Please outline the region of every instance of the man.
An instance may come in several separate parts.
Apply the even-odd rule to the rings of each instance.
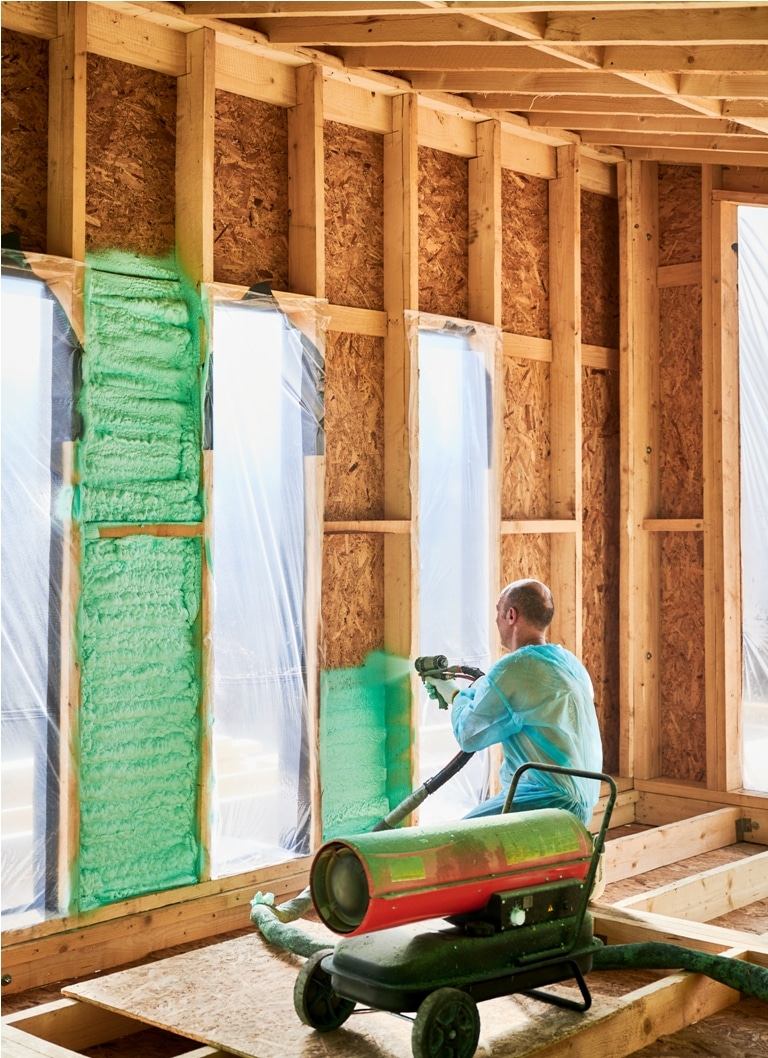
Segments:
[[[482,677],[463,690],[456,681],[428,677],[425,681],[450,707],[454,733],[461,749],[472,753],[500,742],[504,759],[499,773],[503,791],[474,808],[465,818],[498,814],[503,810],[510,782],[518,766],[528,761],[597,772],[602,770],[602,747],[590,677],[576,656],[561,646],[547,643],[547,632],[555,612],[550,589],[538,580],[526,579],[513,582],[502,591],[497,604],[496,622],[502,645],[509,651]],[[511,811],[548,807],[566,808],[588,825],[601,785],[594,780],[531,769],[524,771],[515,793]]]

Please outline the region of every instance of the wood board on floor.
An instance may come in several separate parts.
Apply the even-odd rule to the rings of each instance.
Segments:
[[[258,932],[64,988],[65,995],[115,1011],[244,1058],[350,1058],[412,1058],[410,1022],[380,1011],[352,1016],[338,1031],[321,1035],[300,1022],[293,1006],[293,987],[305,959],[270,946]],[[622,997],[594,995],[592,1009],[585,1014],[558,1009],[518,995],[480,1003],[481,1031],[477,1057],[526,1053],[546,1040],[554,1042],[591,1028],[611,1017],[623,1004]],[[338,939],[318,923],[301,922],[302,931],[329,941],[330,948]]]

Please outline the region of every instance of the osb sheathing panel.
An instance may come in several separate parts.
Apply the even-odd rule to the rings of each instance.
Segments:
[[[1,136],[2,172],[2,232],[18,232],[22,249],[29,252],[46,253],[48,136],[48,42],[3,29],[2,38],[2,113]]]
[[[331,521],[376,519],[384,516],[384,433],[383,424],[384,340],[376,337],[329,332],[326,344],[325,412],[326,462],[326,490],[325,519]]]
[[[544,362],[523,360],[511,357],[504,357],[504,423],[502,479],[502,520],[546,518],[550,517],[550,365]]]
[[[324,155],[325,167],[325,227],[326,295],[330,303],[381,310],[384,306],[383,244],[384,240],[383,193],[383,136],[329,121],[325,125]]]
[[[658,187],[659,265],[664,266],[701,261],[701,170],[699,166],[658,165]]]
[[[500,563],[501,587],[516,580],[529,577],[549,583],[551,568],[551,555],[550,538],[544,535],[532,534],[503,534],[501,538],[501,559]]]
[[[214,276],[216,281],[247,286],[268,282],[275,290],[288,290],[288,148],[287,111],[283,108],[223,91],[216,91],[214,154]]]
[[[382,534],[362,533],[327,533],[324,537],[322,571],[322,609],[324,656],[323,664],[327,670],[360,666],[368,654],[382,647],[384,639],[384,547]]]
[[[703,427],[702,418],[701,287],[696,286],[662,288],[659,292],[660,314],[660,517],[681,518],[697,518],[703,515]]]
[[[618,202],[613,198],[590,192],[581,192],[581,281],[582,339],[585,344],[614,348],[619,347],[619,245]]]
[[[704,781],[706,777],[706,738],[704,651],[704,608],[703,533],[662,533],[660,544],[661,568],[660,586],[660,661],[659,665],[661,749],[662,776],[681,780]]]
[[[89,53],[87,63],[86,192],[86,248],[91,251],[119,249],[142,255],[163,257],[173,250],[175,242],[175,197],[176,81],[172,77],[116,60]]]
[[[551,336],[549,317],[549,234],[548,180],[519,174],[505,168],[502,172],[501,217],[502,247],[502,329],[508,332],[526,336],[547,338]]]
[[[619,768],[619,626],[617,618],[619,606],[619,582],[620,512],[619,383],[617,372],[585,368],[583,372],[582,394],[583,570],[583,642],[582,659],[592,679],[598,716],[603,739],[604,767],[615,774]]]
[[[468,314],[468,163],[466,159],[430,148],[420,147],[418,152],[419,166],[418,190],[419,232],[419,263],[418,278],[420,311],[467,319]]]

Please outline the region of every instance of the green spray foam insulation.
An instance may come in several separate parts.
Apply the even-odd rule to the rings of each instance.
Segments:
[[[360,667],[321,672],[320,733],[320,768],[322,791],[323,840],[367,831],[411,792],[411,769],[410,765],[411,725],[410,661],[382,652],[373,652]]]
[[[167,264],[114,255],[90,257],[86,273],[83,378],[79,406],[83,421],[83,435],[78,448],[77,466],[80,482],[76,504],[80,518],[86,522],[197,522],[202,516],[200,477],[201,455],[201,384],[200,327],[202,312],[197,291]]]
[[[200,732],[199,705],[201,694],[199,623],[202,542],[195,538],[132,536],[123,538],[86,540],[83,547],[82,588],[78,617],[81,648],[79,905],[82,911],[131,896],[197,882],[201,852],[197,836],[197,795],[200,766]]]

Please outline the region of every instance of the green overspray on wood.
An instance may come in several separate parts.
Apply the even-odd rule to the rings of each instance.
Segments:
[[[322,789],[323,841],[341,835],[366,832],[411,792],[410,750],[412,738],[410,679],[410,661],[379,651],[368,656],[361,667],[321,672],[320,737],[320,769]]]

